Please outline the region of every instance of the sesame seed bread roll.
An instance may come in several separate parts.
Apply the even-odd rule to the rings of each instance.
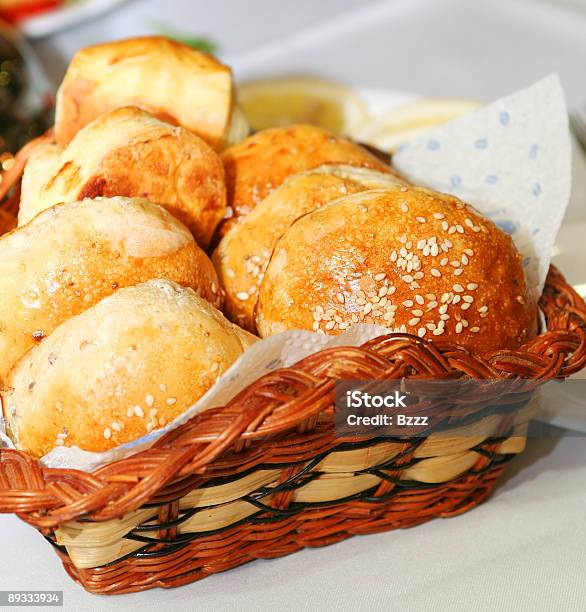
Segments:
[[[82,201],[58,205],[39,214],[29,223],[0,238],[0,383],[1,387],[7,373],[22,355],[55,329],[57,325],[87,309],[120,287],[132,285],[154,278],[167,278],[194,289],[203,297],[219,307],[221,303],[218,279],[211,261],[196,244],[188,229],[162,208],[145,200],[122,198],[101,198],[91,202]]]
[[[264,129],[224,151],[222,157],[226,172],[226,181],[228,192],[228,207],[227,218],[220,226],[220,235],[223,236],[237,220],[247,214],[274,189],[283,183],[286,178],[292,175],[310,170],[325,164],[343,164],[370,168],[386,173],[392,173],[391,168],[365,149],[346,138],[335,136],[321,128],[307,125],[294,125],[289,127]]]
[[[529,293],[520,256],[509,236],[457,198],[423,189],[403,187],[397,190],[374,190],[351,195],[333,202],[301,218],[288,229],[277,245],[262,282],[257,309],[257,326],[262,338],[287,329],[306,329],[335,336],[355,323],[374,323],[422,337],[452,341],[480,352],[517,347],[537,332],[537,308]]]
[[[7,392],[2,393],[2,404],[9,431],[17,447],[37,457],[44,455],[57,445],[74,446],[90,451],[104,451],[137,438],[172,421],[201,397],[256,338],[228,322],[222,314],[192,290],[164,280],[153,280],[143,284],[121,289],[92,307],[58,326],[45,341],[28,352],[10,373]]]
[[[256,329],[254,313],[258,296],[258,289],[276,242],[291,225],[298,218],[340,197],[374,188],[397,188],[407,183],[393,175],[369,169],[344,165],[325,165],[308,172],[290,177],[256,206],[253,210],[230,229],[221,241],[212,258],[225,292],[224,311],[232,321],[254,333]]]
[[[55,133],[57,144],[66,146],[79,130],[100,115],[113,109],[131,105],[139,107],[168,123],[182,126],[198,135],[216,149],[223,146],[230,127],[234,106],[234,88],[231,70],[209,55],[163,36],[133,38],[87,47],[77,52],[70,63],[56,98]]]
[[[226,209],[226,194],[223,165],[215,151],[200,138],[188,130],[165,123],[134,107],[125,107],[103,114],[78,132],[64,150],[54,145],[44,145],[34,152],[25,169],[19,215],[19,224],[23,225],[44,209],[59,203],[104,196],[144,197],[163,206],[189,228],[200,245],[205,249]]]
[[[0,236],[4,235],[12,230],[16,227],[16,219],[13,215],[6,211],[0,208]]]

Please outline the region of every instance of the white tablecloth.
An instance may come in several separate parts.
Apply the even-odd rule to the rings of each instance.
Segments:
[[[88,595],[67,578],[47,542],[16,518],[0,516],[0,589],[64,589],[66,610],[190,610],[343,610],[372,609],[431,610],[586,610],[586,438],[557,435],[531,441],[529,450],[512,464],[491,501],[471,512],[450,520],[437,520],[413,529],[353,539],[332,547],[304,551],[280,560],[260,561],[179,589],[108,598]],[[54,78],[58,79],[67,57],[81,45],[120,36],[151,31],[155,19],[193,34],[208,34],[219,42],[223,58],[234,65],[238,78],[282,72],[309,72],[331,76],[351,83],[435,95],[461,95],[493,99],[556,70],[560,73],[572,107],[586,100],[584,65],[586,54],[586,14],[578,8],[580,0],[555,8],[544,2],[509,2],[458,0],[319,0],[276,1],[136,0],[117,13],[35,44]],[[575,200],[570,219],[581,215],[582,200]]]

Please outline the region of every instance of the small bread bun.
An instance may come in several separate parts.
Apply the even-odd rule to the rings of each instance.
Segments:
[[[456,198],[422,189],[403,187],[397,190],[374,190],[351,195],[333,202],[301,218],[288,229],[277,245],[262,282],[257,308],[257,326],[262,338],[287,329],[307,329],[334,335],[359,322],[379,324],[422,337],[455,342],[480,352],[517,347],[536,333],[537,307],[528,290],[520,256],[510,237],[490,221]]]
[[[41,146],[32,156],[25,169],[19,215],[19,224],[24,224],[41,211],[58,203],[102,196],[144,197],[163,206],[176,217],[188,226],[201,246],[206,248],[216,227],[226,211],[226,193],[222,162],[214,150],[195,134],[183,128],[171,126],[134,107],[125,107],[102,115],[79,131],[67,147],[58,154],[59,148],[54,145]]]
[[[231,70],[209,55],[166,37],[153,36],[126,39],[88,47],[77,52],[69,66],[56,97],[55,135],[58,144],[65,146],[82,127],[109,110],[130,105],[138,106],[166,122],[184,127],[198,135],[215,148],[221,147],[229,130],[233,109],[234,89]]]
[[[12,230],[16,227],[16,219],[13,215],[6,211],[0,208],[0,236],[4,235]]]
[[[392,169],[362,147],[347,139],[333,135],[321,128],[307,125],[294,125],[286,128],[272,128],[261,131],[224,151],[222,157],[226,172],[226,181],[228,192],[228,218],[221,224],[219,232],[222,237],[236,221],[247,214],[274,189],[283,183],[286,178],[294,174],[304,172],[325,164],[343,164],[370,168],[390,174]]]
[[[374,188],[397,188],[407,183],[393,175],[369,169],[344,165],[325,165],[305,173],[292,176],[260,202],[249,214],[231,228],[221,241],[212,258],[225,292],[224,311],[232,321],[252,332],[256,331],[254,312],[258,296],[258,289],[276,242],[291,225],[298,218],[340,197]]]
[[[90,202],[84,201],[58,205],[39,214],[29,223],[0,238],[0,388],[8,372],[22,355],[51,332],[62,322],[88,308],[120,287],[132,285],[154,278],[167,278],[194,289],[203,297],[219,307],[221,303],[217,276],[210,260],[196,244],[188,229],[162,208],[145,200],[121,198],[101,198]]]
[[[10,433],[17,447],[37,457],[44,455],[57,445],[74,446],[90,451],[104,451],[144,435],[167,424],[197,401],[256,338],[227,321],[222,314],[191,290],[164,280],[153,280],[137,286],[121,289],[92,307],[58,326],[45,341],[25,355],[9,375],[8,390],[2,394],[4,413]]]

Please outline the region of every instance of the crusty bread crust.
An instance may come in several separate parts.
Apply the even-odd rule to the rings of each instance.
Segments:
[[[145,200],[133,200],[125,198],[103,198],[91,202],[83,201],[59,205],[42,212],[30,222],[0,239],[0,377],[0,387],[7,373],[24,353],[54,330],[57,325],[88,308],[120,287],[136,284],[154,278],[167,278],[194,289],[203,297],[220,307],[221,299],[217,276],[210,260],[196,244],[188,229],[163,209]]]
[[[96,45],[80,50],[71,61],[56,97],[55,135],[58,144],[65,147],[79,130],[100,115],[115,108],[131,105],[139,107],[168,123],[180,125],[197,134],[216,149],[221,147],[229,129],[234,101],[234,91],[231,70],[211,56],[176,41],[163,37],[153,36],[133,38]]]
[[[224,311],[231,320],[251,332],[256,333],[255,310],[259,288],[275,244],[294,221],[306,214],[340,197],[374,188],[397,188],[407,183],[394,175],[369,169],[344,165],[325,165],[301,174],[290,177],[256,206],[253,210],[230,229],[221,241],[212,258],[225,293]]]
[[[134,107],[125,107],[102,115],[79,131],[66,148],[62,149],[55,145],[44,145],[34,152],[25,169],[19,215],[19,224],[26,223],[43,210],[58,203],[105,196],[144,197],[163,206],[176,217],[188,226],[201,246],[206,248],[219,221],[223,218],[226,208],[226,192],[222,162],[213,149],[197,136],[185,129],[169,125]]]
[[[228,195],[228,217],[221,225],[219,231],[221,237],[235,224],[237,220],[247,214],[275,188],[282,184],[286,177],[312,169],[324,164],[344,164],[371,168],[383,172],[392,172],[388,166],[364,148],[345,138],[333,135],[319,127],[304,125],[295,125],[284,128],[272,128],[261,131],[224,151],[222,157],[226,172],[226,180]]]
[[[6,211],[0,208],[0,236],[4,235],[12,230],[16,227],[17,220],[13,215]]]
[[[46,340],[26,354],[10,374],[7,391],[2,398],[9,429],[17,446],[35,456],[42,456],[57,445],[74,446],[91,451],[103,451],[141,436],[170,422],[198,400],[255,339],[229,322],[217,310],[191,290],[165,280],[154,280],[137,286],[121,289],[84,312],[66,321],[56,328]]]
[[[422,337],[453,341],[481,352],[517,347],[536,333],[537,309],[528,289],[520,256],[509,236],[457,198],[423,189],[402,187],[398,190],[374,190],[351,195],[333,202],[301,218],[288,229],[277,245],[262,282],[257,309],[257,327],[262,338],[287,329],[309,329],[328,334],[339,334],[355,322],[375,323]]]

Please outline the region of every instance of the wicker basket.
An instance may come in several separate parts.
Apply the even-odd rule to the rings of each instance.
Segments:
[[[436,517],[447,517],[462,513],[486,499],[507,462],[524,448],[527,425],[533,414],[531,394],[543,381],[570,376],[586,366],[586,304],[555,269],[551,268],[541,302],[549,330],[515,351],[502,351],[480,356],[447,342],[423,340],[407,334],[388,334],[357,348],[342,347],[322,351],[292,366],[263,376],[226,405],[205,411],[158,441],[152,448],[108,465],[91,474],[73,470],[46,468],[22,452],[0,449],[0,512],[14,513],[39,530],[54,547],[71,577],[93,593],[110,594],[179,586],[257,559],[279,557],[307,547],[328,545],[352,536],[412,526]],[[472,396],[454,412],[449,430],[423,438],[339,438],[333,426],[334,381],[342,379],[397,379],[403,377],[505,379],[519,380],[520,386],[498,413],[486,416],[483,399]],[[1,198],[16,186],[26,152],[19,157],[1,186]],[[18,201],[17,187],[5,203],[14,209]]]

